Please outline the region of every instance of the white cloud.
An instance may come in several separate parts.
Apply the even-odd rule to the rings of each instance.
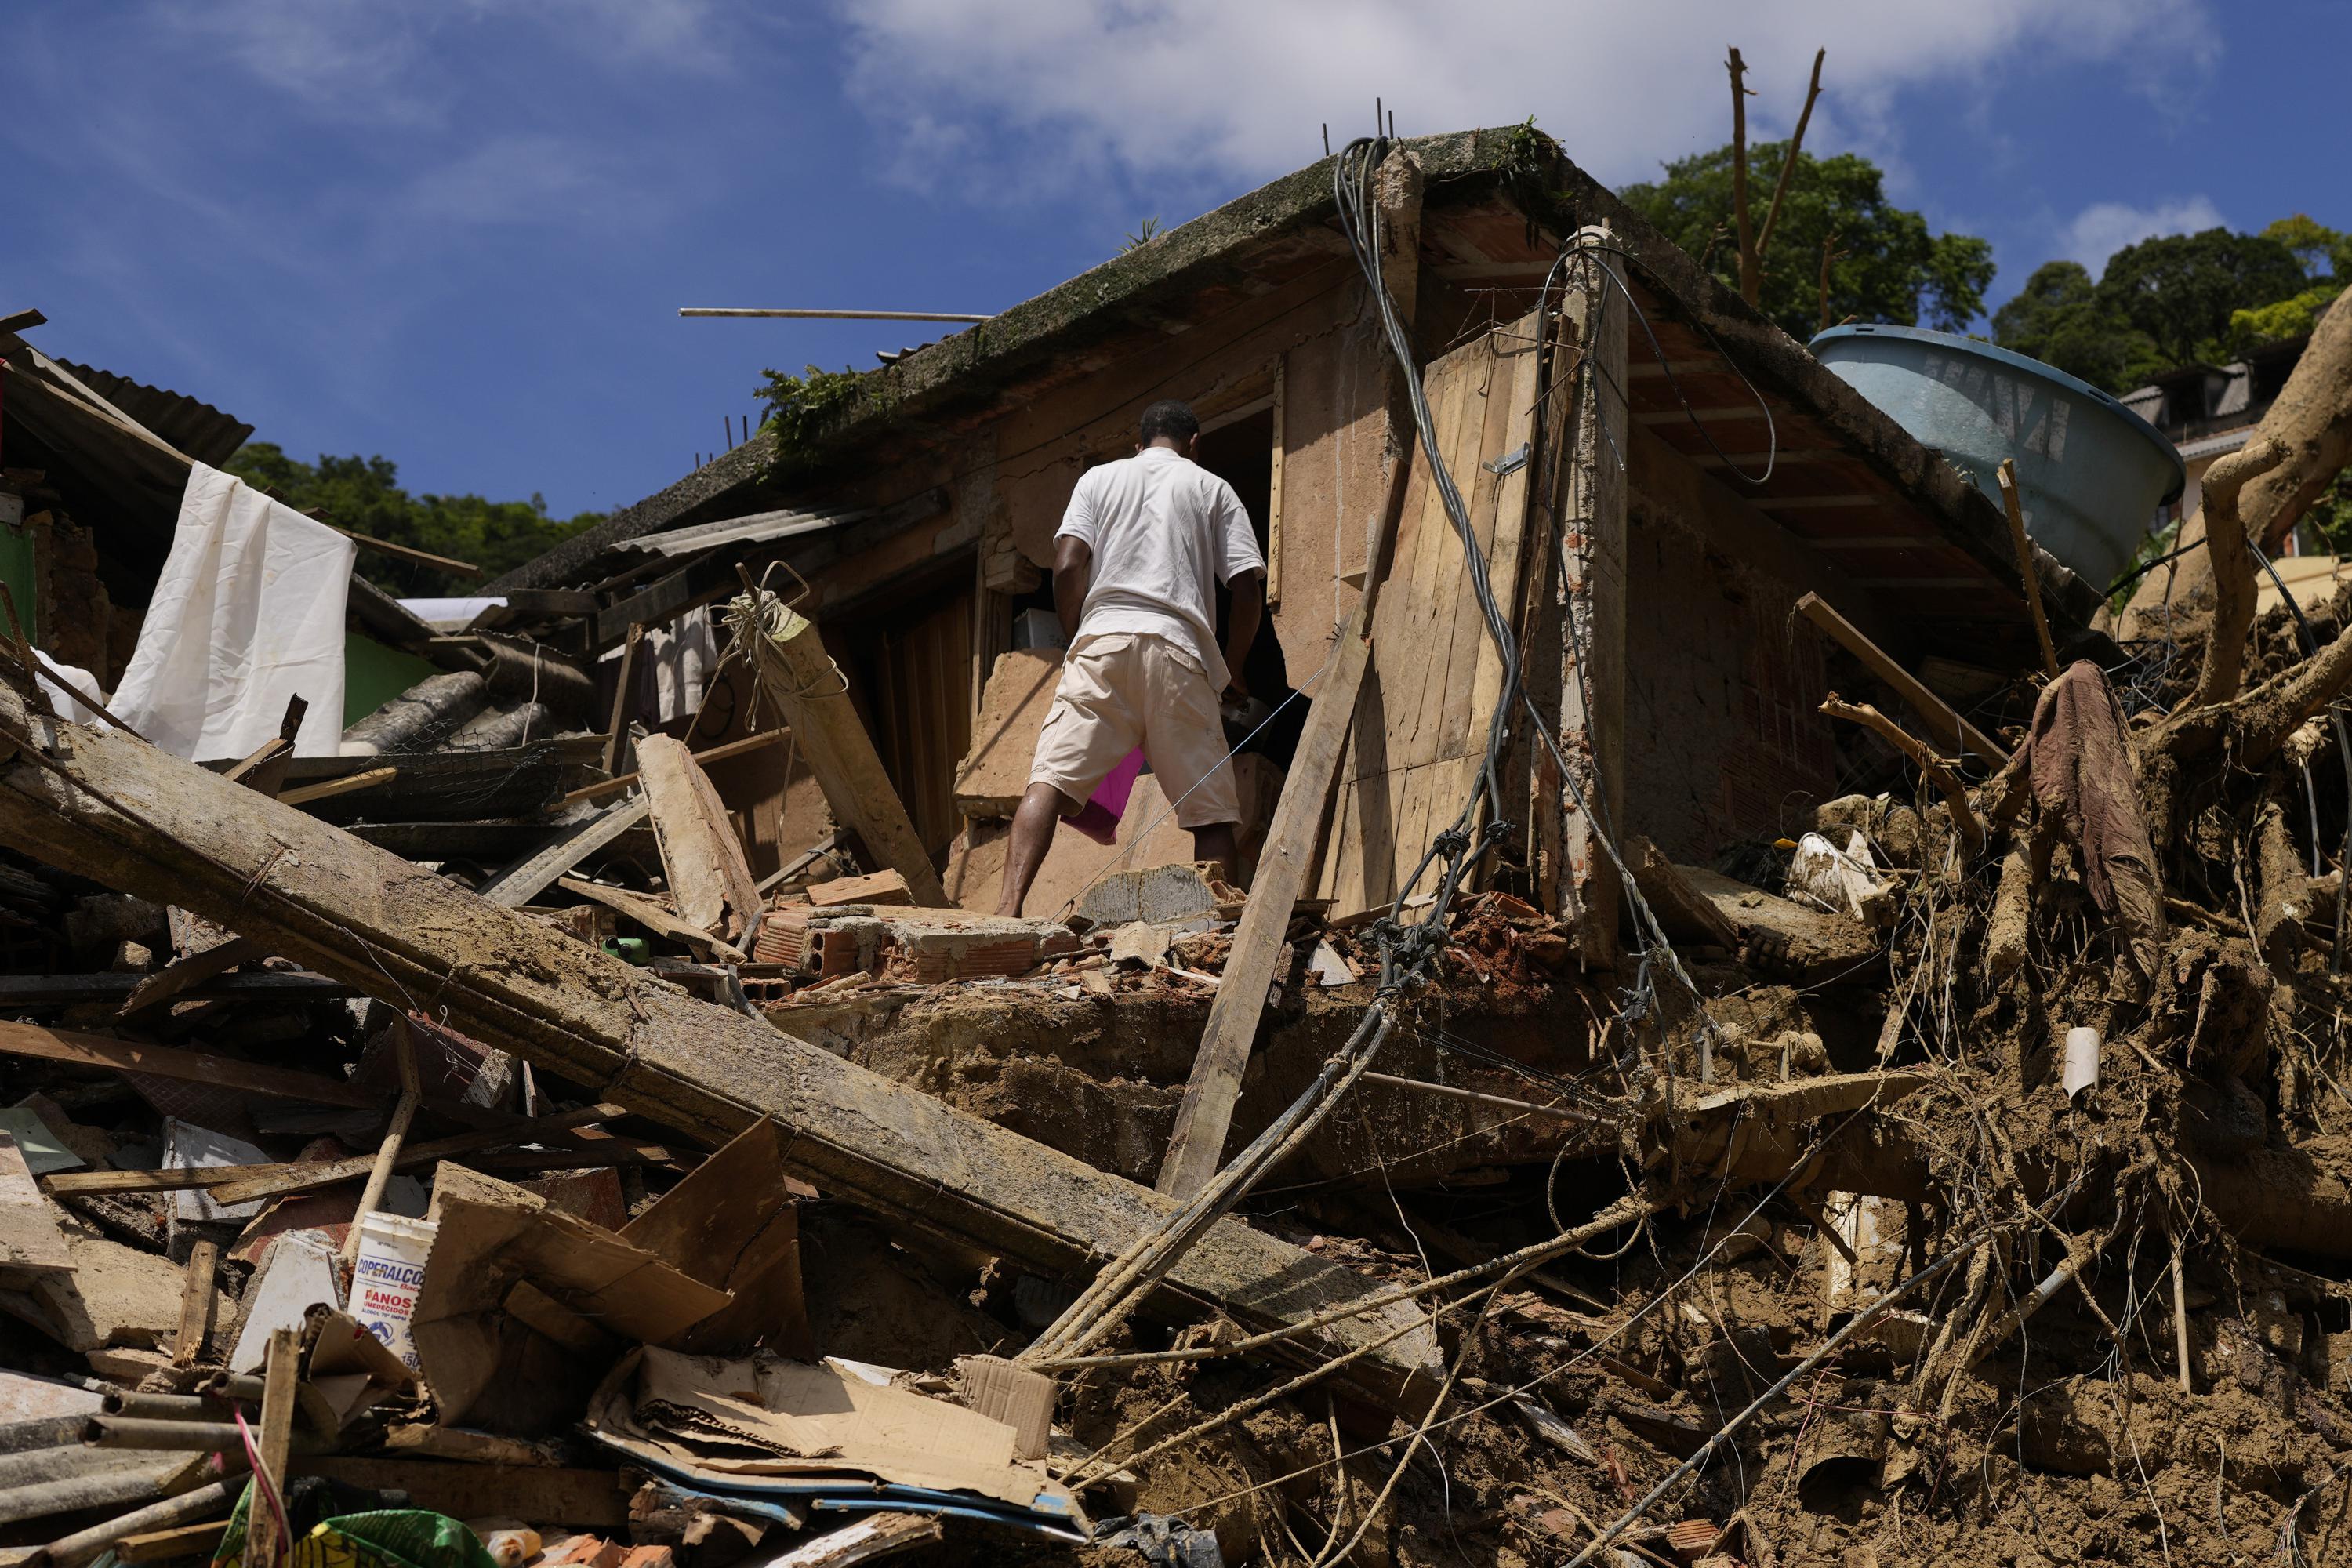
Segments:
[[[2198,232],[2227,224],[2221,214],[2210,198],[2199,195],[2159,202],[2145,207],[2116,202],[2097,203],[2084,208],[2063,228],[2059,247],[2062,255],[2080,262],[2096,278],[2115,251],[2146,238]]]
[[[1162,179],[1195,173],[1207,182],[1286,171],[1320,154],[1318,123],[1329,121],[1334,143],[1370,130],[1374,95],[1382,95],[1404,134],[1496,124],[1533,113],[1582,167],[1613,184],[1654,174],[1658,158],[1728,139],[1725,47],[1738,41],[1748,64],[1754,134],[1784,133],[1801,106],[1813,47],[1829,47],[1824,95],[1811,134],[1886,136],[1892,98],[1909,85],[2075,59],[2112,58],[2138,44],[2159,39],[2170,58],[2210,33],[2203,0],[1796,0],[1762,10],[1736,0],[1657,0],[1628,5],[1534,0],[835,0],[850,40],[851,89],[887,125],[919,122],[931,147],[958,124],[1011,132],[1057,150],[1074,172],[1109,165]]]
[[[714,0],[213,0],[202,5],[158,5],[150,14],[159,26],[218,56],[329,119],[362,123],[428,121],[446,116],[447,60],[435,61],[431,47],[455,29],[514,26],[541,34],[570,55],[615,68],[709,72],[725,68],[729,57]]]
[[[623,182],[580,147],[557,137],[535,132],[496,136],[476,145],[452,162],[422,172],[393,202],[401,221],[474,226],[561,225],[598,220],[622,195]]]

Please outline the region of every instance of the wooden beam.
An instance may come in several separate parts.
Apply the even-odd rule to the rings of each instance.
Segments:
[[[617,1118],[626,1113],[621,1106],[601,1103],[508,1126],[467,1132],[392,1152],[390,1169],[461,1157],[480,1151],[537,1141],[549,1135]],[[216,1203],[230,1205],[308,1193],[373,1174],[382,1161],[382,1151],[336,1160],[297,1163],[278,1172],[226,1184],[212,1191]]]
[[[669,894],[681,920],[688,925],[733,942],[751,929],[761,902],[743,849],[714,786],[681,741],[666,735],[648,736],[638,749],[641,773]]]
[[[635,710],[636,670],[646,630],[642,623],[633,623],[629,627],[619,666],[616,690],[606,734],[603,765],[606,773],[619,773],[622,755],[627,748],[629,724]]]
[[[264,1392],[261,1409],[257,1462],[253,1474],[253,1493],[258,1505],[248,1510],[244,1556],[257,1564],[276,1564],[280,1548],[291,1548],[291,1541],[282,1541],[278,1510],[268,1505],[264,1496],[272,1492],[282,1498],[287,1479],[299,1375],[299,1330],[281,1328],[271,1331],[266,1349]]]
[[[1579,287],[1569,289],[1563,313],[1577,325],[1584,350],[1558,441],[1564,489],[1558,538],[1568,542],[1559,554],[1564,637],[1558,664],[1544,676],[1559,679],[1559,745],[1587,797],[1622,826],[1629,817],[1623,802],[1627,600],[1627,495],[1624,457],[1630,439],[1624,374],[1629,329],[1621,267],[1606,252],[1595,252]],[[1603,828],[1584,812],[1561,780],[1560,913],[1573,922],[1585,963],[1601,967],[1614,963],[1622,889],[1601,842]],[[1605,247],[1617,243],[1608,228],[1580,230],[1581,237]],[[1603,269],[1620,278],[1613,285],[1600,276]]]
[[[616,805],[601,815],[559,831],[550,842],[520,861],[503,869],[478,889],[480,897],[503,907],[519,908],[530,902],[588,856],[606,847],[648,817],[650,805],[641,795]]]
[[[1168,1200],[753,1019],[706,1002],[292,807],[255,795],[132,739],[73,728],[73,756],[56,760],[26,744],[32,725],[20,695],[0,688],[0,747],[16,746],[0,767],[0,843],[114,888],[202,912],[405,1010],[429,999],[436,1019],[712,1147],[768,1115],[784,1124],[791,1173],[919,1237],[945,1235],[1051,1276],[1088,1270],[1173,1212]],[[1159,1297],[1162,1311],[1202,1303],[1256,1330],[1281,1327],[1363,1299],[1372,1286],[1344,1268],[1231,1219],[1219,1222],[1171,1272]],[[1435,1341],[1406,1309],[1381,1308],[1286,1340],[1307,1362],[1361,1350],[1339,1374],[1364,1395],[1388,1401],[1434,1391]]]
[[[697,764],[709,764],[789,740],[790,730],[770,729],[692,753]],[[572,791],[562,797],[562,804],[568,805],[578,801],[596,798],[624,790],[636,784],[642,775],[636,772],[631,772]]]
[[[236,936],[179,960],[161,971],[143,977],[114,1016],[117,1023],[124,1022],[236,967],[268,956],[266,948],[249,939]]]
[[[847,694],[845,684],[814,623],[777,603],[773,595],[760,591],[763,628],[751,657],[765,697],[779,706],[798,742],[798,752],[817,778],[835,820],[856,832],[870,856],[905,878],[916,905],[944,908],[950,905],[940,876]]]
[[[235,1058],[167,1047],[149,1046],[82,1033],[17,1023],[0,1023],[0,1056],[28,1058],[216,1085],[274,1097],[375,1110],[383,1110],[390,1097],[381,1091],[320,1075],[272,1068]]]
[[[298,786],[278,792],[278,798],[289,805],[299,805],[356,792],[390,782],[397,777],[400,770],[394,764],[362,771],[339,778]]]
[[[678,918],[664,904],[652,897],[566,875],[558,879],[558,886],[580,897],[604,906],[664,937],[703,950],[722,961],[738,963],[749,961],[747,955],[731,944]]]
[[[184,1271],[184,1296],[174,1344],[173,1365],[183,1368],[193,1366],[202,1354],[212,1327],[215,1275],[221,1251],[216,1241],[206,1239],[195,1241]]]
[[[1853,655],[1870,672],[1896,693],[1918,715],[1945,753],[1954,755],[1971,751],[1998,769],[2008,763],[2010,753],[1974,727],[1814,593],[1808,593],[1798,601],[1795,608]]]
[[[413,1033],[405,1017],[393,1021],[393,1044],[402,1089],[390,1123],[377,1151],[349,1226],[341,1261],[347,1273],[355,1268],[365,1217],[379,1207],[422,1100],[421,1082],[415,1060]]]
[[[1156,1184],[1159,1193],[1182,1201],[1199,1191],[1219,1168],[1243,1079],[1274,980],[1285,933],[1307,879],[1316,868],[1322,827],[1372,646],[1362,634],[1367,606],[1360,602],[1343,625],[1323,690],[1316,695],[1265,839],[1249,895],[1239,921]]]

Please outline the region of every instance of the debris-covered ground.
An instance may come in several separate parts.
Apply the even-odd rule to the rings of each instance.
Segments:
[[[488,975],[584,992],[572,1018],[676,1005],[698,1029],[777,1028],[863,1079],[879,1169],[908,1107],[1076,1159],[1051,1168],[1105,1204],[1155,1175],[1244,906],[1206,868],[1108,878],[1073,920],[1011,921],[915,907],[893,879],[828,862],[743,904],[690,879],[695,790],[652,787],[664,876],[583,857],[532,891],[503,953],[459,947],[470,868],[410,869],[446,913],[400,945],[367,923],[404,863],[353,847],[376,891],[299,887],[300,868],[354,841],[250,790],[8,702],[13,752],[0,818],[7,957],[0,1237],[6,1247],[2,1521],[17,1554],[143,1562],[246,1552],[248,1529],[360,1540],[445,1516],[474,1527],[434,1550],[511,1563],[936,1561],[1562,1563],[1745,1563],[2352,1562],[2352,1200],[2339,899],[2347,763],[2326,705],[2352,670],[2343,598],[2257,625],[2242,672],[2213,671],[2207,617],[1991,699],[1976,716],[2015,748],[2007,770],[1948,790],[1856,721],[1843,762],[1864,791],[1818,807],[1791,841],[1731,846],[1715,867],[1675,867],[1639,845],[1625,963],[1585,973],[1557,925],[1504,890],[1464,897],[1429,983],[1396,999],[1390,1045],[1238,1212],[1324,1291],[1307,1310],[1251,1296],[1234,1254],[1086,1336],[1088,1271],[976,1243],[970,1214],[1010,1167],[937,1165],[934,1210],[803,1142],[837,1131],[680,1109],[688,1068],[651,1049],[606,1079],[518,1024],[502,1042],[469,1035]],[[1360,1034],[1388,930],[1300,914],[1291,924],[1239,1131],[1253,1137]],[[257,826],[188,845],[171,825],[239,821]],[[176,854],[186,901],[143,897]],[[230,1517],[256,1461],[279,1487]]]

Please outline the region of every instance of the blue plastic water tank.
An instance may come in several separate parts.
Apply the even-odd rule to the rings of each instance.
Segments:
[[[2036,542],[2097,590],[2121,574],[2160,506],[2179,497],[2187,481],[2184,461],[2158,430],[2105,392],[2040,362],[1976,339],[1903,326],[1854,324],[1831,328],[1810,344],[1819,359],[1925,446],[1938,450],[2000,506],[1997,469],[2004,458],[2014,459],[2028,530]]]

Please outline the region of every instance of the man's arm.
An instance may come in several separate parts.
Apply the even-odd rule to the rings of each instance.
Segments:
[[[1055,605],[1066,641],[1075,641],[1090,584],[1092,554],[1090,545],[1075,537],[1064,534],[1057,539],[1053,577]]]
[[[1263,568],[1253,568],[1237,574],[1227,584],[1231,594],[1225,655],[1231,686],[1248,695],[1244,674],[1245,661],[1262,621],[1266,574]]]

